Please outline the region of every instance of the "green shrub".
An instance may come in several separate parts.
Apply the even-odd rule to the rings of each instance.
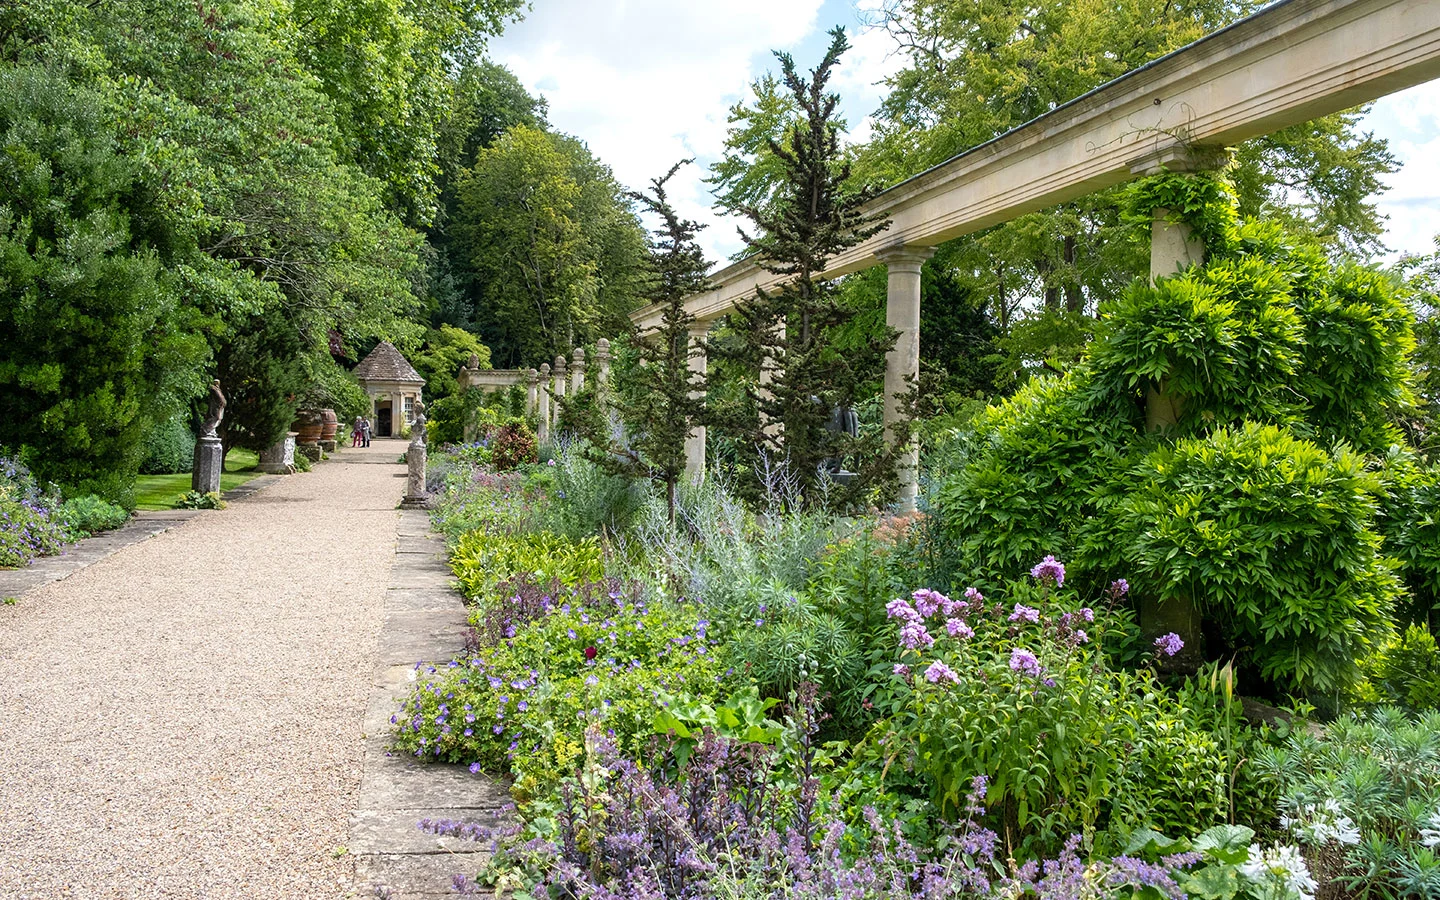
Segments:
[[[1087,554],[1092,563],[1127,573],[1138,594],[1164,602],[1178,599],[1193,602],[1230,644],[1277,684],[1332,695],[1357,678],[1354,660],[1387,636],[1400,585],[1381,550],[1381,540],[1374,527],[1380,483],[1363,458],[1342,445],[1330,453],[1279,428],[1248,423],[1236,429],[1219,429],[1207,438],[1186,439],[1154,451],[1125,474],[1134,488],[1113,504],[1087,531]]]
[[[66,500],[57,510],[57,518],[72,541],[91,536],[95,533],[119,528],[129,520],[130,512],[95,495],[87,495]]]
[[[1412,711],[1425,712],[1440,709],[1440,652],[1435,639],[1426,626],[1412,623],[1403,633],[1393,635],[1370,655],[1359,661],[1360,669],[1365,678],[1356,688],[1351,697],[1352,702],[1367,705],[1389,705],[1400,706]]]
[[[226,504],[218,492],[209,492],[203,493],[193,490],[180,495],[176,502],[175,507],[185,509],[216,510],[225,508]],[[297,456],[297,460],[301,457]]]
[[[176,474],[190,472],[193,467],[195,439],[188,425],[188,417],[183,414],[178,414],[152,426],[146,434],[140,471],[144,474]]]
[[[483,531],[475,531],[462,535],[451,552],[451,568],[459,581],[463,594],[472,602],[487,603],[499,582],[523,574],[530,575],[539,583],[555,579],[568,586],[600,580],[604,574],[603,552],[595,538],[576,540],[560,535],[538,532],[517,535]]]
[[[1402,601],[1401,622],[1426,622],[1440,606],[1440,469],[1425,463],[1411,451],[1396,447],[1387,454],[1380,472],[1384,485],[1379,508],[1378,528],[1384,536],[1384,552],[1399,562],[1398,572],[1409,590],[1409,596]]]
[[[526,464],[537,462],[537,439],[527,423],[519,420],[502,423],[495,431],[492,440],[493,465],[497,471],[510,471]]]
[[[554,466],[548,466],[554,475],[555,485],[548,514],[551,529],[577,538],[595,534],[623,532],[630,526],[648,497],[648,482],[606,473],[601,467],[589,459],[578,442],[563,448],[554,458]]]

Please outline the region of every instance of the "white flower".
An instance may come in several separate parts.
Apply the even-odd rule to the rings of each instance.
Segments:
[[[1436,810],[1429,819],[1426,827],[1422,828],[1420,832],[1421,841],[1432,850],[1440,849],[1440,810]]]
[[[1320,804],[1297,805],[1295,816],[1281,816],[1282,827],[1292,832],[1304,844],[1319,847],[1331,842],[1354,845],[1360,843],[1361,835],[1353,820],[1345,815],[1339,802],[1331,798]]]
[[[1298,849],[1293,846],[1278,846],[1266,851],[1258,845],[1252,845],[1246,862],[1239,867],[1240,874],[1263,887],[1279,887],[1285,892],[1285,896],[1302,900],[1313,900],[1317,884],[1310,874],[1307,866]]]

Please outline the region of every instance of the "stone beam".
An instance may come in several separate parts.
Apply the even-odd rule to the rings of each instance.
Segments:
[[[1135,177],[1134,162],[1174,147],[1223,147],[1369,101],[1440,76],[1440,0],[1282,0],[1253,15],[1125,75],[1015,129],[885,191],[869,207],[892,220],[890,229],[834,258],[824,276],[835,277],[873,267],[881,250],[897,246],[930,246],[1083,196]],[[782,281],[749,261],[734,264],[712,275],[712,288],[687,300],[687,310],[700,319],[712,319],[731,310],[736,301]],[[657,326],[662,309],[653,305],[631,315],[641,330]]]

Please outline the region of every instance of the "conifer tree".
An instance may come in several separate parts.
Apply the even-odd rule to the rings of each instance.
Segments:
[[[760,267],[785,278],[783,285],[738,303],[730,319],[739,341],[715,344],[716,359],[753,372],[766,370],[774,376],[768,384],[748,384],[748,402],[714,410],[711,420],[720,429],[785,463],[808,503],[824,494],[833,505],[844,505],[892,487],[895,450],[878,434],[859,439],[828,429],[834,408],[855,406],[861,394],[883,376],[885,354],[893,345],[897,333],[885,327],[856,341],[848,326],[857,314],[834,284],[821,279],[830,258],[882,231],[889,223],[862,211],[875,192],[849,183],[850,168],[841,151],[836,110],[840,98],[826,90],[832,71],[849,45],[842,28],[835,28],[829,50],[807,80],[798,75],[791,55],[777,52],[784,82],[800,113],[782,141],[770,141],[771,154],[783,164],[784,180],[767,205],[738,207],[756,225],[756,235],[741,234]],[[844,485],[827,485],[826,462],[844,459],[856,469],[858,477]]]
[[[703,378],[690,370],[690,330],[696,319],[685,310],[684,299],[705,289],[708,265],[695,237],[702,225],[680,217],[669,201],[666,186],[680,168],[694,160],[681,160],[664,176],[652,180],[651,193],[631,192],[628,196],[661,221],[649,240],[650,273],[641,295],[653,305],[664,305],[659,328],[633,338],[633,365],[610,402],[626,433],[623,441],[611,436],[603,417],[591,416],[585,431],[596,448],[607,447],[603,461],[628,474],[642,472],[664,486],[670,520],[674,521],[676,489],[686,469],[685,443],[691,426],[703,414]],[[586,416],[574,408],[585,403],[583,396],[575,401],[561,400],[567,413],[573,413],[575,421],[585,421]],[[604,432],[604,439],[597,440],[597,432]]]

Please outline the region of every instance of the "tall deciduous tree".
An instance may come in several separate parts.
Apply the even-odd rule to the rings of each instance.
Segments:
[[[880,232],[887,224],[861,212],[873,192],[849,184],[850,166],[842,157],[835,113],[839,97],[826,91],[832,71],[849,45],[842,28],[833,30],[828,51],[808,80],[799,75],[789,54],[777,53],[784,83],[801,114],[782,142],[771,141],[770,152],[784,164],[784,178],[767,207],[743,205],[738,208],[758,227],[758,233],[745,239],[761,267],[785,279],[781,286],[738,304],[730,319],[743,341],[716,345],[717,355],[734,365],[771,369],[775,375],[767,386],[751,385],[750,402],[710,413],[715,423],[765,452],[785,459],[806,500],[817,501],[828,488],[823,470],[827,461],[851,458],[858,464],[860,477],[827,495],[842,504],[880,486],[892,471],[890,455],[879,436],[859,440],[828,428],[834,408],[856,405],[863,387],[883,372],[885,352],[894,345],[895,333],[889,328],[876,328],[860,342],[837,343],[857,311],[841,297],[837,287],[821,278],[830,257]]]
[[[20,450],[35,473],[75,491],[94,491],[121,502],[129,500],[130,483],[138,469],[145,426],[176,383],[198,375],[197,357],[204,344],[187,334],[174,279],[151,248],[136,235],[128,205],[144,198],[135,162],[121,153],[100,98],[39,67],[0,68],[0,246],[0,444]]]
[[[459,216],[451,232],[457,249],[465,254],[470,266],[470,288],[461,324],[479,332],[502,365],[537,364],[601,335],[624,330],[627,314],[634,305],[636,281],[644,255],[644,236],[624,192],[607,169],[578,140],[520,125],[477,154],[476,162],[458,184]]]
[[[874,139],[859,152],[855,170],[864,179],[889,185],[926,170],[1258,9],[1259,3],[1206,0],[1180,5],[1154,0],[1068,0],[1036,6],[992,0],[888,0],[878,17],[909,61],[889,82],[891,90],[877,114]],[[1075,314],[1090,313],[1147,270],[1144,235],[1119,220],[1119,195],[1111,189],[955,242],[951,263],[988,296],[993,318],[1006,329],[1023,315],[1044,317],[1037,331],[1058,337],[1067,329],[1081,342],[1089,330],[1073,327]],[[1246,215],[1261,211],[1338,252],[1369,252],[1379,247],[1380,219],[1366,198],[1381,188],[1378,176],[1395,168],[1384,142],[1358,131],[1356,114],[1342,112],[1241,145],[1230,173]],[[1055,347],[1059,358],[1074,357],[1075,348]],[[1159,127],[1184,127],[1178,122],[1161,122]]]

